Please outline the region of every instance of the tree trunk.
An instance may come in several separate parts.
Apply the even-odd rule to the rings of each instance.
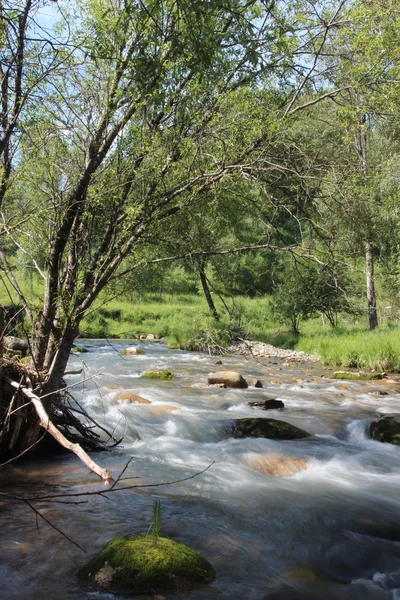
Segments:
[[[219,322],[219,315],[217,311],[210,291],[205,273],[205,261],[199,261],[199,273],[202,286],[208,306],[215,320]]]
[[[62,336],[61,335],[60,343],[49,372],[49,376],[43,391],[44,394],[52,394],[61,389],[63,377],[66,369],[72,347],[79,331],[79,323],[73,322],[75,323],[67,323]]]
[[[368,310],[369,326],[370,330],[376,329],[378,326],[378,322],[376,304],[376,297],[374,281],[374,265],[371,242],[366,239],[365,246],[366,277],[367,290]]]

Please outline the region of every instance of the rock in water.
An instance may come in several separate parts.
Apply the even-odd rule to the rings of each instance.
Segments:
[[[337,379],[341,380],[345,379],[350,380],[379,380],[383,379],[384,374],[380,373],[367,373],[362,371],[356,372],[336,371],[331,374],[331,379]]]
[[[151,401],[131,392],[127,391],[126,391],[119,393],[116,399],[119,402],[123,402],[143,404],[151,404]]]
[[[252,386],[258,388],[262,388],[264,387],[262,383],[259,379],[255,378],[251,378],[248,383]]]
[[[297,472],[307,468],[307,464],[305,460],[294,456],[274,454],[261,454],[251,453],[244,456],[244,463],[251,468],[265,474],[271,475],[277,477],[282,477],[291,476]]]
[[[400,421],[398,417],[391,416],[387,416],[382,418],[377,421],[371,423],[370,428],[370,434],[372,439],[382,442],[390,443],[396,445],[400,445]]]
[[[284,404],[281,400],[271,399],[266,399],[268,400],[260,401],[252,401],[248,402],[249,406],[253,407],[254,408],[259,408],[265,410],[278,409],[282,409],[284,408]]]
[[[174,379],[175,376],[173,372],[168,370],[152,370],[142,374],[141,377],[144,378],[162,380],[170,380]]]
[[[145,355],[145,351],[142,349],[138,347],[129,347],[123,350],[122,349],[121,355]]]
[[[250,437],[276,439],[285,440],[300,439],[310,437],[311,434],[297,427],[286,422],[274,419],[260,418],[243,418],[241,419],[237,419],[233,424],[234,435],[238,437]]]
[[[221,384],[225,387],[232,388],[239,388],[243,389],[249,387],[246,381],[238,372],[232,371],[221,371],[216,373],[209,375],[208,380],[208,385]]]
[[[159,537],[155,540],[152,535],[143,534],[138,536],[125,536],[114,538],[84,567],[78,573],[80,579],[89,583],[94,588],[113,593],[132,594],[153,593],[170,591],[184,593],[197,586],[211,582],[215,576],[215,572],[209,563],[194,550],[185,545],[166,538]]]

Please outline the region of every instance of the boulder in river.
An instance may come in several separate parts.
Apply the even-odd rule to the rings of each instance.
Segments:
[[[151,370],[146,372],[141,375],[142,378],[161,380],[170,380],[174,379],[175,376],[173,372],[169,370]]]
[[[167,538],[159,537],[154,539],[152,535],[143,534],[138,536],[122,536],[113,539],[84,567],[78,573],[80,579],[88,583],[93,587],[100,590],[117,594],[145,594],[170,591],[184,593],[202,584],[210,583],[215,577],[215,573],[212,567],[199,553],[187,546]]]
[[[310,437],[311,434],[299,428],[284,421],[274,419],[260,418],[242,418],[234,421],[233,426],[233,432],[236,437],[247,437],[264,438],[285,440],[300,439]]]
[[[370,426],[370,434],[372,439],[382,442],[390,443],[396,445],[400,445],[400,421],[399,417],[395,416],[386,416],[376,421],[372,422]]]
[[[90,351],[86,348],[82,346],[75,344],[72,349],[73,352],[86,353]]]
[[[295,456],[275,454],[262,454],[250,453],[244,456],[244,463],[251,468],[260,472],[266,474],[276,477],[282,477],[291,476],[297,472],[307,468],[307,462],[303,459]]]
[[[15,352],[20,352],[24,356],[29,352],[29,346],[27,341],[17,337],[13,336],[4,336],[4,345],[5,349]]]
[[[118,394],[117,398],[116,398],[118,402],[126,402],[130,403],[147,404],[151,404],[151,401],[131,392],[127,391],[125,391]]]
[[[250,401],[249,400],[248,405],[254,408],[259,408],[264,410],[279,409],[284,409],[284,405],[283,401],[275,399],[265,399],[267,400],[257,401]]]
[[[133,355],[131,356],[138,355],[145,355],[145,351],[142,349],[138,347],[132,346],[122,350],[121,355]]]
[[[255,378],[252,378],[248,380],[249,385],[250,385],[257,388],[263,388],[263,384],[262,383],[259,379]]]
[[[238,372],[232,371],[221,371],[209,375],[208,380],[208,385],[222,384],[228,388],[239,388],[243,389],[249,387],[246,381]]]

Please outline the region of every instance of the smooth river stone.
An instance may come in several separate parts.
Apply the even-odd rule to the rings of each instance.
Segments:
[[[178,410],[179,410],[179,408],[175,406],[171,405],[154,405],[148,408],[152,411],[152,413],[158,416],[169,414]]]
[[[145,351],[142,349],[138,347],[128,347],[121,352],[121,355],[145,355]]]
[[[151,404],[151,401],[131,392],[127,391],[120,393],[116,398],[118,402],[126,402],[130,403],[147,404]]]
[[[209,385],[221,384],[225,387],[232,388],[238,388],[243,389],[248,387],[246,380],[238,372],[232,371],[221,371],[216,373],[209,375],[208,380]]]
[[[307,463],[305,460],[298,457],[288,455],[268,454],[252,454],[246,454],[243,461],[247,466],[264,474],[267,474],[276,477],[287,477],[307,468]]]

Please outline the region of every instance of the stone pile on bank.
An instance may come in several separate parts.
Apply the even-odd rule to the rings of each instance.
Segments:
[[[316,355],[306,354],[305,352],[292,350],[281,349],[266,343],[246,341],[238,343],[227,348],[227,352],[234,354],[240,354],[248,357],[265,358],[279,358],[284,359],[287,361],[312,363],[319,362],[320,357]]]

